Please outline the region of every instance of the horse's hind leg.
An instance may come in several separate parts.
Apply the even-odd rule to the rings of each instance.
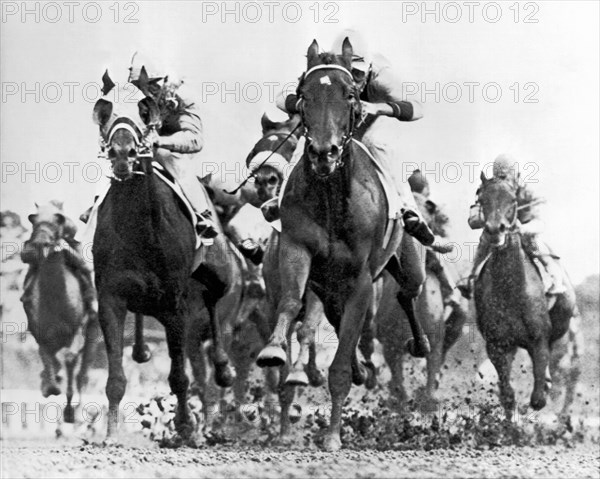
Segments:
[[[312,290],[307,289],[305,296],[305,312],[304,316],[298,323],[297,334],[297,338],[300,345],[300,350],[297,359],[292,365],[291,370],[286,379],[286,383],[301,385],[307,385],[320,386],[324,381],[323,376],[316,366],[316,354],[315,339],[316,329],[323,315],[323,304]],[[304,366],[303,359],[308,352],[308,363],[306,367]]]
[[[515,394],[510,382],[511,368],[514,355],[514,348],[511,352],[500,348],[488,342],[486,348],[488,355],[498,374],[498,380],[500,396],[500,401],[505,411],[506,418],[509,422],[512,418],[515,407]]]
[[[546,404],[546,392],[551,388],[551,378],[549,374],[549,358],[550,360],[549,346],[546,338],[541,338],[533,347],[527,348],[533,363],[534,387],[530,401],[531,406],[535,411],[542,409]]]
[[[53,354],[48,351],[45,346],[39,345],[39,352],[44,368],[41,374],[42,381],[41,388],[42,396],[45,398],[54,395],[61,395],[61,390],[56,381],[57,373],[56,365],[57,361]]]
[[[147,344],[145,343],[144,332],[144,316],[140,313],[135,313],[135,342],[133,346],[132,354],[132,358],[138,363],[144,363],[149,361],[152,356]]]
[[[106,443],[112,442],[118,433],[119,406],[125,392],[127,382],[122,365],[124,328],[126,312],[126,305],[123,299],[108,295],[103,298],[101,293],[99,304],[99,318],[104,337],[108,360],[108,378],[106,388],[106,394],[109,401],[109,408],[107,422],[107,432]]]

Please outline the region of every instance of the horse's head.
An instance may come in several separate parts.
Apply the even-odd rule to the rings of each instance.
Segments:
[[[27,244],[35,250],[37,258],[47,258],[54,247],[58,246],[59,242],[63,235],[63,229],[66,220],[64,214],[53,203],[37,206],[37,213],[27,216],[33,227],[31,236]]]
[[[342,54],[326,53],[319,54],[319,47],[315,39],[307,51],[307,71],[301,80],[299,87],[300,108],[307,142],[305,152],[316,174],[323,177],[332,174],[341,163],[343,149],[351,138],[354,128],[361,113],[361,105],[353,78],[350,72],[353,52],[350,42],[346,37],[343,43]]]
[[[517,220],[517,193],[516,188],[512,182],[497,178],[487,179],[482,172],[481,177],[482,184],[478,193],[478,200],[481,206],[485,222],[484,230],[487,234],[492,245],[497,246],[504,246],[506,239],[506,234],[514,230]]]
[[[132,178],[137,167],[144,173],[150,170],[142,159],[152,159],[152,148],[144,142],[148,133],[160,125],[160,113],[155,101],[151,97],[135,98],[136,94],[141,93],[131,84],[125,84],[114,96],[116,100],[99,99],[94,106],[93,117],[95,123],[99,125],[102,145],[110,162],[115,179],[122,181]],[[105,84],[105,96],[113,87],[107,85],[108,76],[106,72],[103,80]]]
[[[292,133],[298,124],[296,120],[287,125],[280,124],[277,130],[265,129],[265,135],[255,145],[246,160],[247,166],[254,176],[254,183],[257,196],[261,203],[269,200],[278,195],[283,180],[283,176],[287,166],[290,162],[298,141],[298,137]]]

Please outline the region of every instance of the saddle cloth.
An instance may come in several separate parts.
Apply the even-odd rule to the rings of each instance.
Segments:
[[[213,240],[199,236],[196,231],[196,227],[198,220],[193,208],[180,186],[163,167],[157,162],[153,162],[153,173],[170,188],[179,198],[184,206],[183,211],[191,222],[196,236],[196,249],[198,250],[203,245],[209,246],[213,244]],[[93,206],[86,227],[78,231],[76,239],[83,243],[92,243],[95,231],[97,226],[98,212],[110,189],[110,185],[107,188],[103,189]],[[205,189],[203,189],[207,202],[211,201]]]
[[[390,172],[375,158],[363,143],[353,138],[352,141],[363,150],[373,163],[375,167],[378,178],[383,189],[387,201],[388,211],[388,221],[386,227],[386,231],[383,243],[383,248],[387,247],[389,241],[393,230],[394,222],[398,219],[401,214],[401,206],[397,190]],[[303,155],[305,142],[305,138],[303,136],[299,141],[295,152],[290,162],[292,166],[290,170],[290,174],[300,161]],[[280,192],[279,204],[281,207],[281,202],[288,182],[289,175],[284,177]],[[275,230],[281,232],[281,223],[279,219],[271,223]]]

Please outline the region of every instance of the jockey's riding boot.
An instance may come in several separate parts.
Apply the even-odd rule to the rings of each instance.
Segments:
[[[457,282],[456,287],[460,292],[464,298],[470,300],[472,297],[473,285],[474,279],[471,275],[466,278],[463,278]]]
[[[210,239],[214,238],[218,236],[219,232],[216,225],[213,221],[209,210],[207,210],[201,214],[196,212],[197,219],[196,230],[197,234],[202,237]]]
[[[429,246],[433,244],[435,240],[435,237],[429,227],[419,214],[413,210],[406,208],[402,210],[402,217],[405,231],[416,239],[425,246]]]
[[[548,259],[544,265],[552,281],[552,284],[546,293],[548,295],[557,295],[562,294],[566,292],[566,286],[565,288],[561,270],[557,264],[552,259]]]
[[[264,217],[267,222],[272,222],[278,220],[280,217],[279,205],[279,201],[278,197],[275,197],[265,202],[261,206],[261,211]]]
[[[243,256],[249,260],[254,264],[258,266],[262,261],[264,254],[264,252],[260,245],[251,239],[246,239],[241,242],[238,247]]]

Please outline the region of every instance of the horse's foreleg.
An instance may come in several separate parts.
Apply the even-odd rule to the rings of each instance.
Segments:
[[[307,385],[320,386],[324,380],[323,376],[316,366],[316,355],[315,338],[316,330],[320,321],[324,314],[322,303],[313,291],[307,288],[305,298],[305,314],[296,331],[300,348],[297,359],[293,364],[290,372],[286,380],[287,383],[299,385]],[[303,362],[303,358],[308,354],[308,362],[306,367]]]
[[[341,446],[341,440],[340,436],[342,408],[344,402],[350,390],[352,378],[352,363],[355,356],[366,313],[371,301],[373,292],[371,276],[364,272],[356,280],[356,286],[352,288],[345,305],[338,331],[339,345],[329,370],[329,387],[332,399],[332,409],[329,429],[324,442],[325,449],[329,451],[339,450]]]
[[[511,368],[514,355],[514,351],[507,351],[496,346],[488,342],[486,346],[487,353],[490,360],[496,369],[498,376],[498,381],[500,396],[500,401],[505,411],[506,418],[509,422],[513,415],[515,407],[515,393],[510,383]]]
[[[166,336],[171,364],[170,373],[168,379],[171,390],[176,396],[178,401],[177,408],[177,412],[175,416],[175,426],[178,433],[184,438],[189,437],[193,431],[193,427],[190,421],[190,416],[187,401],[187,394],[189,383],[188,377],[185,372],[185,359],[186,331],[187,327],[185,315],[178,316],[169,318],[162,318],[162,323],[166,325]]]
[[[364,382],[367,389],[373,389],[377,383],[377,370],[372,360],[374,352],[374,330],[375,326],[374,322],[381,299],[381,295],[383,283],[382,277],[373,284],[373,295],[370,306],[367,311],[361,336],[359,342],[359,349],[363,356],[364,360],[363,366],[367,368],[367,375]]]
[[[104,337],[108,360],[108,378],[106,388],[106,393],[109,403],[109,408],[107,422],[107,433],[106,442],[113,440],[118,433],[119,406],[125,392],[127,382],[122,365],[124,328],[126,313],[126,305],[124,299],[109,295],[100,294],[99,309],[99,319]]]
[[[282,232],[279,253],[280,278],[282,293],[277,310],[277,323],[268,343],[257,356],[257,363],[258,367],[275,366],[281,366],[286,362],[287,337],[290,326],[297,317],[302,307],[302,300],[310,271],[311,257],[307,249],[303,246],[293,244],[286,234]]]
[[[539,410],[546,406],[546,393],[550,388],[552,382],[549,371],[549,362],[550,354],[547,339],[543,338],[534,345],[528,351],[533,363],[534,387],[530,401],[531,407],[535,410]]]

